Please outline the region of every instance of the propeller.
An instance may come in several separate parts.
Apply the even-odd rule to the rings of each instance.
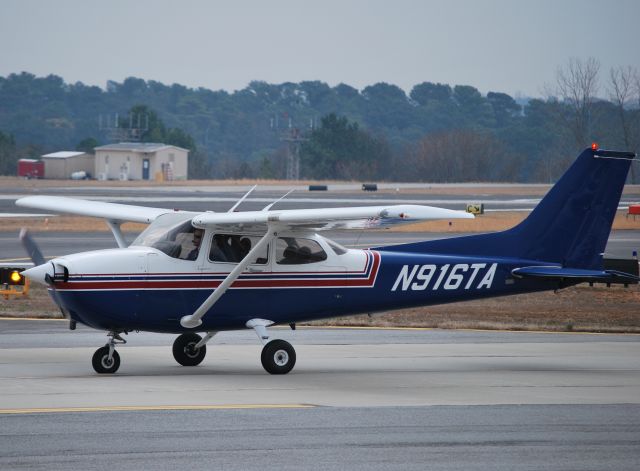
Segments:
[[[19,235],[19,238],[28,255],[31,259],[35,266],[41,265],[45,263],[45,259],[42,253],[34,240],[31,236],[26,228],[22,228]]]
[[[55,298],[57,295],[54,282],[59,279],[66,282],[69,276],[69,271],[64,265],[60,265],[63,271],[61,278],[56,272],[56,265],[52,262],[47,262],[36,242],[31,236],[26,228],[22,228],[19,235],[20,240],[28,255],[34,264],[34,267],[28,269],[23,271],[22,275],[36,282],[47,285],[52,291]],[[74,331],[76,327],[76,322],[65,309],[61,307],[59,302],[56,301],[64,317],[70,320],[69,328]]]
[[[22,272],[23,275],[35,282],[48,285],[51,288],[55,290],[54,281],[68,281],[68,269],[62,265],[58,266],[63,269],[61,274],[57,273],[57,268],[55,263],[46,261],[39,247],[26,228],[24,228],[20,231],[19,238],[28,255],[35,266]]]

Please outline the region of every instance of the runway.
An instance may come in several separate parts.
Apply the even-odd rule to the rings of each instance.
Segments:
[[[38,232],[33,234],[44,255],[49,258],[78,252],[111,248],[116,248],[116,243],[111,233],[85,232]],[[451,232],[439,233],[374,231],[359,232],[327,232],[322,235],[351,248],[365,248],[383,245],[390,245],[465,235],[469,234]],[[640,230],[612,231],[606,248],[605,257],[631,258],[633,251],[640,251]],[[17,233],[0,232],[0,263],[12,261],[28,262],[29,260],[25,255]],[[137,234],[127,233],[124,237],[129,243],[133,241]]]
[[[1,469],[92,470],[136,469],[173,470],[177,469],[242,471],[251,470],[391,470],[406,471],[421,470],[474,471],[562,470],[635,471],[640,467],[638,406],[579,406],[573,405],[539,406],[519,405],[473,407],[463,406],[368,408],[317,408],[297,410],[235,410],[46,414],[1,417],[4,431],[0,438],[0,465]]]
[[[549,187],[548,185],[472,184],[432,184],[380,183],[380,192],[362,192],[359,184],[329,184],[329,191],[308,191],[307,185],[261,185],[241,204],[240,211],[259,210],[279,199],[291,189],[296,190],[277,204],[275,208],[284,209],[401,204],[414,204],[434,206],[464,211],[468,203],[484,203],[486,211],[531,211],[539,202],[542,196],[532,196],[530,191],[538,192]],[[41,210],[16,207],[15,200],[28,195],[53,195],[150,207],[173,208],[195,211],[208,211],[225,212],[249,190],[252,185],[189,186],[114,187],[106,186],[33,188],[7,187],[0,188],[0,213],[42,213]],[[638,200],[636,187],[629,186],[629,193],[622,196],[619,207],[624,208]],[[438,189],[447,193],[440,195],[419,190]]]
[[[273,334],[290,342],[297,348],[298,361],[292,375],[271,376],[264,373],[259,361],[261,346],[252,331],[219,333],[208,346],[207,358],[200,367],[184,368],[174,362],[170,349],[174,336],[148,333],[131,333],[127,338],[129,343],[118,348],[123,363],[116,376],[95,375],[89,363],[94,350],[105,343],[104,333],[83,328],[71,332],[64,321],[2,320],[0,340],[2,359],[0,366],[2,409],[132,406],[262,404],[307,404],[336,407],[520,404],[551,404],[640,403],[640,336],[464,332],[461,336],[452,331],[443,336],[442,331],[421,329],[275,329]]]
[[[190,368],[178,366],[171,357],[172,336],[144,333],[128,335],[129,344],[118,348],[123,363],[116,376],[100,376],[91,371],[91,353],[105,341],[104,334],[83,328],[71,332],[64,321],[0,320],[0,423],[0,469],[23,467],[102,469],[124,468],[265,469],[425,469],[425,463],[436,469],[637,469],[640,446],[640,336],[559,334],[391,329],[273,329],[274,335],[294,343],[299,358],[296,367],[288,376],[268,376],[259,363],[259,343],[251,331],[221,333],[209,344],[207,357],[201,366]]]
[[[287,376],[270,376],[263,371],[259,359],[261,347],[253,331],[220,333],[210,342],[206,359],[198,368],[177,366],[170,353],[174,336],[133,332],[118,349],[123,363],[115,376],[95,375],[91,366],[91,354],[107,340],[104,333],[81,327],[70,332],[65,321],[0,320],[0,469],[158,469],[217,469],[234,470],[273,469],[426,470],[526,470],[557,469],[640,470],[640,336],[389,329],[272,329],[273,334],[294,344],[298,359],[295,369]],[[106,200],[153,206],[225,211],[238,189],[173,191],[112,188],[97,193],[93,189],[49,192],[79,197],[91,194]],[[46,257],[115,246],[109,233],[42,233],[35,236]],[[349,247],[364,247],[459,235],[455,234],[369,232],[356,234],[332,233],[329,237]],[[378,196],[350,194],[346,205],[415,202],[460,209],[465,201],[476,201],[483,195],[455,198],[385,193]],[[611,234],[606,255],[629,257],[640,241],[640,231],[619,231]],[[281,207],[342,206],[345,195],[313,195],[306,193]],[[0,233],[0,260],[24,258],[23,250],[14,234]],[[497,209],[531,209],[538,199],[516,195],[488,202]],[[243,209],[260,209],[281,195],[274,189],[250,197]],[[0,211],[16,211],[9,194],[0,196]]]

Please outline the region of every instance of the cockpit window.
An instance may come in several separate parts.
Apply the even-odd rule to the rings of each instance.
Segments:
[[[194,214],[169,213],[159,217],[144,231],[134,241],[132,245],[146,246],[156,248],[171,257],[186,260],[195,260],[198,256],[199,250],[205,230],[192,227],[191,220]]]
[[[284,265],[305,264],[320,262],[327,259],[327,254],[315,240],[289,237],[277,238],[276,245],[276,263]]]
[[[209,254],[209,260],[213,262],[234,263],[239,263],[259,241],[262,237],[248,235],[232,234],[215,234],[212,239]],[[257,264],[266,264],[268,260],[268,247],[267,245],[252,263]]]

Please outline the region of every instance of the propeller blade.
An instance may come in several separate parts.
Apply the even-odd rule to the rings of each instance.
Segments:
[[[42,253],[34,240],[31,236],[26,228],[22,228],[19,235],[19,238],[28,255],[36,267],[45,263],[45,259]]]

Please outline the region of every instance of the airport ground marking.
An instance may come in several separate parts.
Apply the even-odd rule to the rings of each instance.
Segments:
[[[146,406],[107,406],[85,407],[67,407],[45,408],[28,408],[0,409],[0,415],[16,415],[50,413],[69,413],[92,412],[118,412],[122,411],[135,412],[160,411],[223,410],[260,409],[307,409],[314,408],[317,406],[310,404],[221,404],[217,405],[168,405]]]

